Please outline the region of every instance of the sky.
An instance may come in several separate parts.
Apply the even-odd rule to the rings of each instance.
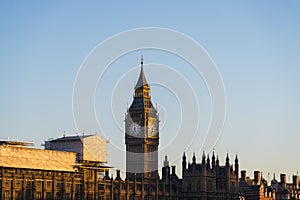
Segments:
[[[112,1],[108,2],[88,1],[50,1],[46,2],[30,1],[23,2],[9,1],[1,1],[0,6],[0,84],[1,98],[0,111],[0,140],[33,141],[38,148],[46,139],[61,137],[64,132],[68,135],[95,132],[109,140],[108,149],[108,164],[117,168],[124,168],[125,154],[118,154],[118,149],[124,149],[124,114],[128,105],[132,100],[134,85],[138,77],[141,54],[145,59],[145,73],[151,87],[152,101],[158,106],[161,119],[160,140],[161,158],[168,153],[171,164],[176,164],[179,175],[181,162],[179,158],[185,150],[189,161],[195,151],[198,160],[200,160],[204,149],[211,154],[210,148],[202,145],[204,135],[209,125],[212,110],[209,93],[203,77],[196,75],[190,63],[171,53],[152,49],[143,49],[123,55],[113,62],[98,83],[95,89],[95,113],[102,128],[88,126],[78,131],[73,116],[72,98],[75,81],[81,66],[91,53],[101,42],[119,33],[133,29],[147,27],[159,27],[173,30],[188,36],[201,45],[216,65],[223,81],[226,94],[226,117],[223,129],[214,149],[223,164],[227,151],[232,161],[237,152],[241,169],[246,169],[251,178],[254,170],[261,170],[266,179],[272,178],[274,172],[279,178],[279,173],[286,173],[288,178],[300,171],[299,148],[300,78],[300,26],[300,1],[274,1],[190,1],[183,3],[175,3],[171,1]],[[182,114],[190,109],[190,99],[194,99],[197,105],[196,119],[199,116],[199,129],[192,131],[186,129],[178,131],[184,119],[190,121],[190,126],[195,126],[192,115]],[[187,86],[195,97],[190,98],[187,93],[180,94],[179,91],[184,91]],[[178,83],[173,79],[177,76],[182,82]],[[159,81],[165,81],[166,87]],[[182,142],[181,137],[187,141]]]

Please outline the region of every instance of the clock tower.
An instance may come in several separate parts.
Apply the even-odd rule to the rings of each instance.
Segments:
[[[126,175],[127,179],[132,180],[136,178],[137,181],[142,179],[146,180],[153,181],[157,178],[158,174],[158,156],[159,134],[159,121],[158,114],[156,109],[153,105],[151,101],[150,88],[146,80],[145,73],[144,75],[143,56],[141,59],[141,69],[140,73],[139,78],[134,89],[135,89],[133,101],[127,111],[125,119],[125,133],[126,155]]]

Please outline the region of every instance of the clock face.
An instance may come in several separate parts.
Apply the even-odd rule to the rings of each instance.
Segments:
[[[154,136],[158,134],[156,133],[158,133],[156,124],[152,122],[152,124],[151,122],[148,126],[148,132],[150,136]]]
[[[140,131],[140,125],[136,123],[133,122],[130,126],[130,133],[129,134],[133,136],[135,136],[139,135]]]

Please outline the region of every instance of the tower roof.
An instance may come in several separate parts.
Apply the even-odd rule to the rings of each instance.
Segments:
[[[165,155],[165,159],[163,165],[163,167],[165,167],[169,166],[169,162],[167,156],[168,155]]]
[[[144,60],[142,55],[141,60],[141,69],[139,78],[135,87],[135,89],[141,88],[141,87],[145,86],[149,86],[146,79],[144,72],[144,67],[143,69]]]
[[[238,163],[239,159],[238,161],[238,157],[236,153],[235,163]]]
[[[226,165],[229,165],[229,161],[230,161],[228,153],[227,152],[226,161]]]

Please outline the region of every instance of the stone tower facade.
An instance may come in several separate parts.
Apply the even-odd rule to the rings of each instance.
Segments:
[[[214,152],[210,160],[209,154],[206,158],[205,153],[203,153],[201,162],[197,163],[195,153],[192,158],[192,163],[187,164],[186,155],[184,154],[182,158],[182,184],[180,190],[182,197],[181,199],[187,200],[194,199],[210,200],[221,199],[235,200],[238,199],[239,188],[238,175],[239,165],[237,156],[236,155],[234,167],[230,163],[228,154],[227,154],[225,167],[219,164],[219,159],[215,157]]]
[[[144,62],[142,56],[141,63],[141,68],[139,78],[136,84],[135,89],[133,101],[127,112],[125,119],[125,133],[126,155],[126,165],[127,179],[132,180],[143,180],[156,181],[158,174],[158,156],[159,134],[159,120],[157,111],[153,105],[151,101],[150,87],[146,80],[144,72]]]

